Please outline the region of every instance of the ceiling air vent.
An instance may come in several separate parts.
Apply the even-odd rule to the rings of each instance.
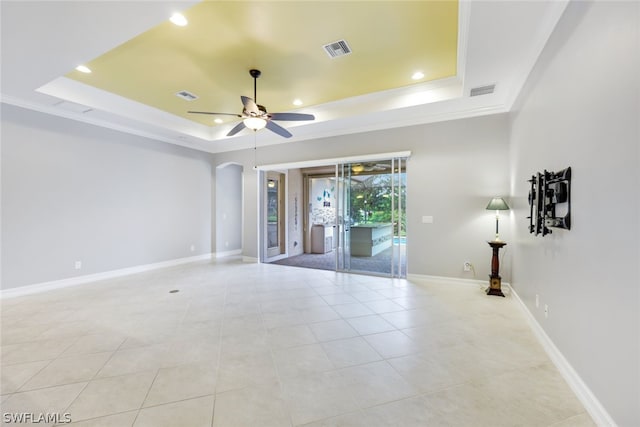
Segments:
[[[179,92],[175,95],[187,101],[192,101],[198,98],[196,95],[189,92],[185,90]]]
[[[473,88],[470,91],[470,95],[471,97],[489,94],[493,93],[495,89],[495,84],[490,84],[492,85],[489,85]]]
[[[323,46],[323,47],[330,58],[334,58],[347,55],[353,52],[352,51],[348,44],[345,40],[338,40],[340,41],[333,42]]]

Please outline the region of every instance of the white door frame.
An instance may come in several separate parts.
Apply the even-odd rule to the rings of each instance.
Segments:
[[[262,170],[258,169],[258,205],[259,209],[258,222],[258,247],[260,248],[259,261],[263,263],[267,263],[288,257],[288,240],[289,236],[288,229],[288,217],[289,207],[288,198],[289,194],[288,189],[288,170],[278,170],[274,169],[268,170]],[[284,175],[281,192],[284,199],[284,209],[282,213],[284,220],[283,247],[279,255],[269,256],[269,251],[267,239],[267,172],[276,172]]]

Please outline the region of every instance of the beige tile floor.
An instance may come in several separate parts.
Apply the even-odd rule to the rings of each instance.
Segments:
[[[397,280],[273,265],[228,261],[192,264],[2,301],[1,368],[2,413],[69,413],[74,426],[232,427],[253,426],[595,426],[534,337],[514,298],[489,297],[476,285]]]

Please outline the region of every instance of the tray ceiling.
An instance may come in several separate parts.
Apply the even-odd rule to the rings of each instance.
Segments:
[[[258,82],[258,101],[272,112],[290,111],[299,108],[292,103],[297,98],[307,107],[434,80],[456,76],[458,22],[458,1],[413,2],[281,2],[203,2],[181,12],[188,22],[187,26],[177,26],[168,20],[86,63],[92,72],[71,71],[66,76],[83,83],[208,126],[215,125],[213,117],[189,115],[186,110],[201,110],[236,113],[241,111],[240,95],[253,97],[253,82],[247,70],[258,67],[263,73]],[[345,39],[352,51],[349,55],[331,58],[322,46]],[[193,102],[178,98],[176,93],[185,90],[197,96]],[[412,80],[412,75],[419,71],[425,75],[417,81]],[[225,122],[233,119],[220,116]]]

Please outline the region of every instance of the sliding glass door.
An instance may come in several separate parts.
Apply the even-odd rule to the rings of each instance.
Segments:
[[[338,270],[399,277],[406,277],[406,222],[405,217],[406,195],[406,158],[393,158],[387,160],[346,163],[338,165],[336,169],[336,180],[338,184],[338,250],[336,254]]]

